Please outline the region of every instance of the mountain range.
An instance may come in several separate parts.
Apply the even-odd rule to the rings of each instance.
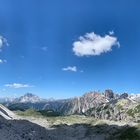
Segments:
[[[26,94],[18,98],[12,98],[0,99],[0,102],[11,110],[19,110],[23,111],[28,109],[43,110],[50,110],[54,112],[56,112],[60,115],[61,115],[82,114],[95,117],[96,118],[112,120],[132,120],[138,122],[140,121],[140,94],[126,94],[128,93],[118,94],[114,93],[112,90],[108,89],[103,92],[104,93],[94,91],[88,92],[83,95],[84,96],[65,99],[61,99],[57,100],[53,99],[43,99],[33,94],[29,93]]]

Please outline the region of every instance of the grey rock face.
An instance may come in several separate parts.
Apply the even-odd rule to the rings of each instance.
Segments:
[[[4,106],[0,104],[0,116],[6,119],[12,119],[16,117],[16,115],[11,111]]]
[[[120,120],[127,121],[129,120],[133,121],[138,122],[139,119],[140,121],[140,104],[132,101],[127,98],[118,98],[120,99],[116,99],[104,104],[97,107],[95,107],[91,109],[90,109],[84,114],[94,116],[95,118],[111,120],[119,121]]]
[[[113,99],[114,98],[114,94],[112,90],[111,89],[107,89],[106,91],[105,89],[105,97],[109,99]]]
[[[66,104],[62,106],[61,111],[62,112],[64,112],[62,113],[66,115],[73,114],[80,114],[84,113],[89,109],[91,108],[100,106],[102,104],[106,103],[107,101],[105,97],[101,94],[97,92],[91,92],[87,93],[80,97],[74,98],[70,100],[69,100],[65,103]]]
[[[120,98],[127,98],[128,97],[128,93],[124,93],[120,95]]]

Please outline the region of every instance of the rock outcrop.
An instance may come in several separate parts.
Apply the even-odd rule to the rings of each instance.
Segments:
[[[89,116],[89,115],[95,117],[95,118],[111,120],[119,121],[121,120],[126,121],[130,120],[134,122],[139,122],[140,120],[140,104],[135,102],[135,103],[128,98],[120,98],[122,99],[117,99],[113,100],[110,102],[104,104],[98,107],[95,107],[88,110],[85,114]]]
[[[83,95],[84,96],[74,98],[66,102],[65,105],[62,106],[60,111],[65,115],[76,114],[82,114],[86,112],[87,110],[91,108],[100,106],[100,105],[105,103],[108,102],[105,97],[105,96],[97,92],[90,92]]]
[[[110,89],[105,90],[105,94],[104,92],[106,98],[109,99],[113,99],[114,98],[114,94],[112,90]]]
[[[6,119],[13,119],[17,116],[15,114],[4,106],[0,104],[0,116]]]
[[[128,93],[124,93],[120,95],[120,98],[127,98],[128,97]]]

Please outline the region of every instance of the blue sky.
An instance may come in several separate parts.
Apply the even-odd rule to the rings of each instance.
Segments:
[[[72,0],[68,1],[64,0],[41,0],[0,0],[0,96],[11,96],[15,95],[19,96],[27,92],[31,92],[42,97],[48,98],[52,97],[57,98],[64,98],[83,95],[86,92],[92,90],[98,90],[102,91],[108,88],[110,88],[119,93],[121,92],[138,93],[140,92],[140,26],[140,7],[140,0],[119,0],[115,1],[109,0]]]

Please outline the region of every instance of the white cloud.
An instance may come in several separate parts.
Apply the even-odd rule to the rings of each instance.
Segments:
[[[8,41],[7,43],[7,39],[2,36],[0,36],[0,50],[1,52],[4,45],[9,46]]]
[[[13,84],[8,84],[4,85],[7,87],[14,88],[24,88],[33,87],[27,84],[15,83],[11,83]]]
[[[105,53],[111,51],[112,51],[112,47],[115,46],[120,47],[119,40],[118,42],[117,37],[113,36],[115,32],[111,31],[110,30],[109,35],[102,36],[98,35],[93,32],[89,33],[87,33],[83,36],[81,36],[79,37],[79,41],[74,42],[73,45],[73,50],[75,54],[75,55],[80,56],[92,56],[99,55],[103,53]]]
[[[110,36],[111,35],[114,35],[114,31],[112,30],[113,31],[109,31]]]
[[[77,72],[77,67],[75,66],[69,66],[65,68],[62,68],[63,71],[70,71]]]
[[[0,64],[7,63],[7,60],[3,59],[5,60],[0,59]]]

